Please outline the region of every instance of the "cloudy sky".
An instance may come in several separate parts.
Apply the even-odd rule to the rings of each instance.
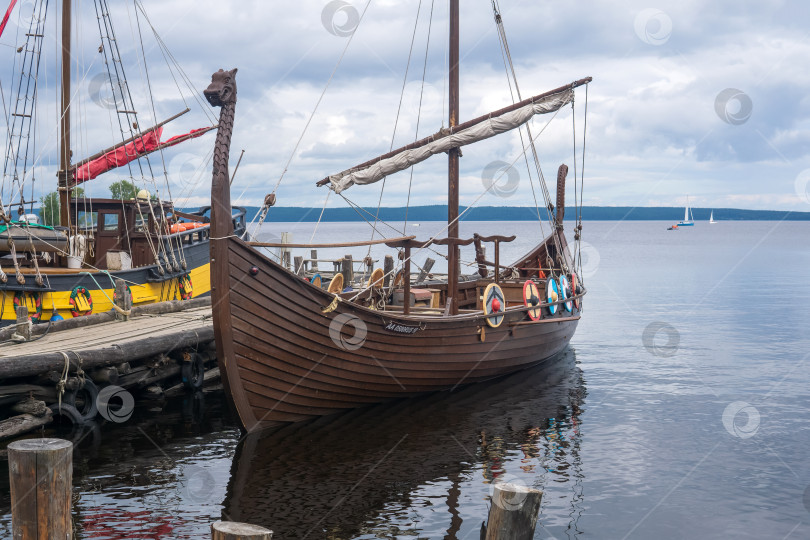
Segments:
[[[640,1],[549,2],[498,0],[523,98],[590,75],[585,156],[585,204],[619,206],[673,206],[683,204],[688,193],[693,206],[810,211],[810,40],[810,6],[800,1]],[[203,90],[215,69],[238,67],[238,100],[231,165],[246,150],[232,189],[243,204],[258,204],[280,179],[280,206],[322,206],[328,190],[313,186],[317,180],[438,130],[446,121],[447,0],[268,1],[142,0],[146,13],[191,84],[180,85],[191,112],[166,127],[164,138],[212,123],[214,110],[195,102],[190,89]],[[181,111],[185,106],[163,54],[145,20],[129,2],[110,2],[119,44],[140,126],[145,127]],[[113,102],[102,87],[109,67],[105,65],[92,1],[79,0],[75,52],[74,161],[121,139]],[[461,32],[461,121],[512,103],[490,0],[462,1]],[[518,132],[465,148],[461,162],[462,205],[534,205],[532,190]],[[575,107],[533,120],[542,169],[553,192],[556,167],[564,162],[581,174],[585,89],[578,91]],[[167,170],[174,199],[181,204],[204,204],[210,184],[212,133],[150,160],[154,171]],[[443,204],[446,198],[446,157],[437,157],[387,179],[382,206],[403,206],[410,192],[411,204]],[[53,180],[55,149],[54,39],[45,39],[38,115],[37,190]],[[2,84],[7,108],[13,100],[12,73],[17,70],[15,16],[0,42]],[[483,193],[492,162],[514,163],[518,180],[515,192]],[[353,187],[344,194],[353,202],[376,207],[382,185]],[[123,169],[87,184],[89,193],[106,197],[109,183],[130,173]],[[149,101],[140,55],[139,24],[154,101]],[[26,17],[36,2],[27,0],[16,10]],[[52,4],[46,28],[56,27],[56,12]],[[348,203],[332,195],[329,206],[344,206]]]

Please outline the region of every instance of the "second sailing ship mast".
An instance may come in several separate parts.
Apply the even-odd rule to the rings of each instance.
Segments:
[[[459,238],[458,216],[459,212],[459,147],[451,149],[448,154],[448,240],[448,286],[447,301],[451,303],[451,314],[458,314],[458,309],[457,297],[459,272],[459,247],[451,240]],[[450,0],[449,65],[449,126],[451,130],[458,125],[459,109],[459,0]]]
[[[70,139],[70,89],[71,77],[70,73],[71,51],[71,6],[72,0],[63,0],[62,19],[62,33],[61,78],[61,100],[60,141],[60,169],[57,175],[60,206],[60,226],[70,227],[69,213],[70,193],[69,187],[71,174],[70,167],[71,160]]]

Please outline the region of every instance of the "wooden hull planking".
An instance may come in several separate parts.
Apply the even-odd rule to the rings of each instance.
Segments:
[[[220,282],[224,290],[212,290],[220,365],[231,400],[247,430],[303,420],[382,401],[453,388],[498,377],[534,365],[560,352],[569,342],[577,326],[579,314],[558,310],[559,316],[531,324],[514,325],[528,320],[525,311],[508,311],[499,328],[489,328],[482,313],[443,317],[419,317],[378,311],[341,301],[331,313],[322,311],[334,301],[334,296],[304,281],[238,239],[217,240],[214,252],[224,259],[216,267],[226,269]],[[415,331],[403,334],[385,328],[392,323]]]

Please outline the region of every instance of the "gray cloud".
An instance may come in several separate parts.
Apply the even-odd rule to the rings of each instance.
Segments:
[[[671,20],[671,32],[660,46],[640,40],[634,25],[639,14],[651,6],[645,2],[538,3],[514,0],[499,1],[524,98],[591,74],[595,79],[589,91],[586,204],[679,204],[688,192],[696,206],[808,209],[794,193],[794,178],[809,166],[808,98],[810,45],[804,25],[810,8],[797,2],[665,2],[654,5]],[[257,204],[278,179],[348,39],[326,31],[320,17],[326,1],[221,3],[211,0],[143,0],[150,18],[198,92],[205,87],[214,69],[238,67],[239,102],[232,149],[234,161],[243,147],[246,151],[233,191],[247,203]],[[389,150],[416,12],[416,2],[375,0],[370,6],[279,188],[279,205],[320,205],[326,190],[313,187],[316,180]],[[489,2],[462,6],[462,120],[511,103]],[[436,132],[446,114],[445,89],[446,2],[436,2],[426,76],[427,88],[418,135]],[[153,38],[144,36],[156,108],[153,116],[137,63],[127,72],[144,124],[170,116],[185,107]],[[520,156],[520,138],[516,133],[463,150],[463,201],[470,202],[481,194],[481,171],[495,159],[510,163]],[[394,144],[405,144],[414,139],[430,3],[424,2]],[[570,109],[565,109],[540,137],[540,155],[551,184],[558,163],[572,164]],[[86,155],[113,143],[117,134],[108,112],[92,107],[77,85],[85,106],[74,155]],[[415,168],[411,204],[436,204],[446,195],[443,178],[446,160],[439,156]],[[49,136],[41,139],[42,178],[51,178],[56,155],[52,126],[56,108],[52,74],[41,85],[40,125]],[[747,121],[737,126],[723,122],[715,112],[715,97],[726,88],[738,88],[751,97],[753,112]],[[98,59],[94,14],[85,14],[81,26],[89,31],[75,45],[80,71],[91,77],[105,69]],[[113,5],[124,61],[136,60],[139,44],[133,39],[132,8]],[[192,111],[165,129],[168,136],[207,124],[206,116],[185,89]],[[408,171],[389,179],[383,204],[400,205],[408,189]],[[180,152],[208,155],[213,134],[166,152],[167,161]],[[481,204],[531,203],[528,182],[521,182],[515,197],[500,199],[485,195]],[[357,203],[376,205],[379,187],[355,187],[346,194]],[[208,182],[182,193],[190,201],[205,201]],[[3,88],[9,100],[13,65],[0,66]],[[49,41],[43,70],[53,70],[55,45]],[[578,92],[576,108],[580,136],[585,92]],[[105,195],[107,179],[87,188]],[[515,164],[522,177],[529,176],[522,158]],[[13,37],[6,34],[0,43],[10,45]],[[351,2],[360,13],[366,3]],[[9,56],[13,50],[6,45],[0,53]],[[537,132],[547,119],[534,121]],[[343,204],[336,196],[329,204]]]

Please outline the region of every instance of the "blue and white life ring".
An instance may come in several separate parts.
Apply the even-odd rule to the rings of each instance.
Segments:
[[[561,275],[559,279],[560,284],[560,288],[562,299],[566,299],[573,295],[571,293],[570,283],[565,275]],[[573,302],[569,301],[564,304],[565,310],[572,313],[572,303]]]

